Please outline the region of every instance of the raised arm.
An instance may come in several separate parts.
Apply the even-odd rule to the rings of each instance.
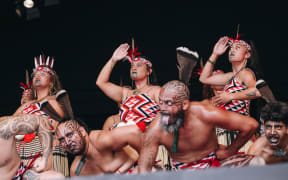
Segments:
[[[96,85],[110,98],[115,101],[119,103],[121,103],[122,99],[123,89],[126,89],[123,87],[121,87],[110,82],[109,80],[112,70],[117,62],[125,58],[128,52],[129,46],[128,44],[121,44],[114,52],[112,56],[104,66],[100,72],[96,81]]]
[[[230,130],[239,131],[239,133],[236,138],[232,143],[227,149],[217,151],[217,156],[219,159],[223,159],[228,157],[234,154],[252,137],[256,130],[258,126],[258,122],[253,118],[239,114],[235,112],[226,111],[215,107],[211,105],[199,105],[199,107],[195,110],[201,112],[200,118],[204,121],[213,125],[213,126],[217,126],[226,129]]]
[[[37,172],[38,171],[42,171],[46,167],[48,160],[48,158],[51,152],[52,146],[52,130],[50,125],[48,119],[40,116],[34,115],[20,114],[22,115],[1,117],[0,120],[0,138],[6,139],[7,140],[10,138],[14,138],[15,135],[20,134],[29,134],[38,131],[38,133],[39,139],[42,145],[43,153],[43,160],[40,167],[36,167]]]
[[[202,71],[199,79],[201,83],[205,84],[214,85],[225,85],[232,76],[232,74],[231,73],[221,74],[212,75],[213,69],[216,62],[219,56],[223,54],[227,50],[228,46],[228,42],[229,38],[227,37],[221,37],[215,45],[213,51],[211,55],[207,61]]]

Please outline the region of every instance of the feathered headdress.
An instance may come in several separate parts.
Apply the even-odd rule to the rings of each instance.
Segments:
[[[44,54],[40,54],[38,57],[34,57],[35,69],[33,70],[34,74],[36,71],[44,71],[52,75],[54,75],[55,74],[53,70],[54,60],[55,60],[53,56],[50,60],[50,57],[48,56],[46,60]],[[47,65],[45,66],[42,65]]]
[[[239,32],[240,24],[238,24],[237,29],[236,38],[234,39],[230,37],[229,36],[229,40],[228,43],[230,47],[234,44],[232,43],[238,43],[242,44],[249,52],[251,50],[251,46],[246,42],[242,40],[240,40],[241,34]]]
[[[134,45],[134,40],[132,37],[132,47],[129,49],[128,54],[125,59],[126,59],[131,63],[132,61],[137,62],[135,61],[140,61],[144,63],[150,67],[151,69],[152,67],[152,63],[147,59],[140,57],[135,57],[141,55],[141,53],[137,51],[138,49],[138,47],[135,48]]]
[[[21,87],[24,91],[25,92],[29,92],[31,89],[30,90],[31,86],[31,81],[29,79],[29,74],[27,69],[26,72],[26,83],[25,84],[21,82],[20,83],[20,89]]]
[[[190,50],[188,48],[184,47],[178,47],[177,49],[176,47],[177,59],[178,64],[177,66],[179,73],[179,80],[183,82],[187,85],[188,85],[190,79],[192,74],[192,72],[198,61],[199,57],[198,53]]]

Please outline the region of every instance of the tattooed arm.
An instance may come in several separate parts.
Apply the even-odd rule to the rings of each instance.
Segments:
[[[151,171],[155,161],[158,150],[158,146],[160,142],[160,138],[158,138],[162,135],[159,133],[163,132],[158,129],[160,129],[159,116],[157,116],[150,125],[148,129],[146,131],[144,137],[144,142],[143,140],[140,156],[139,163],[139,167],[140,173],[144,173],[148,171]]]
[[[46,166],[52,147],[52,131],[48,119],[40,116],[34,115],[20,114],[22,115],[13,116],[9,116],[1,117],[0,120],[0,138],[7,140],[14,137],[17,134],[29,134],[38,131],[38,133],[39,139],[42,145],[43,153],[43,162],[41,162],[42,165],[37,168],[36,166],[36,171],[40,170],[39,171],[43,170]]]

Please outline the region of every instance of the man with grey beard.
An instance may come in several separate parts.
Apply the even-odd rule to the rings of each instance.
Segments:
[[[264,121],[264,128],[265,136],[258,138],[254,144],[249,148],[248,154],[259,156],[263,158],[267,164],[283,162],[288,162],[288,135],[287,137],[288,131],[288,104],[283,102],[275,102],[273,103],[269,103],[265,105],[261,111],[261,117]]]
[[[176,169],[200,169],[220,166],[219,160],[224,159],[235,154],[241,146],[245,144],[254,133],[258,127],[258,123],[255,119],[233,112],[225,111],[211,105],[200,103],[202,102],[189,101],[189,89],[184,83],[175,80],[167,83],[161,88],[159,98],[160,112],[153,121],[145,133],[140,155],[140,173],[151,171],[157,152],[158,145],[163,144],[167,149],[172,160],[173,168]],[[215,129],[216,126],[226,129],[239,131],[237,137],[231,145],[225,149],[218,149],[218,144]]]

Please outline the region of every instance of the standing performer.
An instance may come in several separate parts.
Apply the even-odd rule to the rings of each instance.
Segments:
[[[35,58],[35,68],[33,74],[33,78],[32,82],[31,89],[33,96],[32,100],[24,104],[17,110],[15,114],[33,114],[43,116],[49,119],[52,127],[54,129],[60,120],[73,118],[73,114],[68,95],[66,91],[61,88],[60,82],[57,74],[53,69],[54,59],[49,57],[45,59],[44,55],[40,55],[39,57]],[[31,155],[40,152],[42,152],[38,137],[36,132],[28,135],[25,135],[23,141],[18,143],[17,148],[21,158],[23,161],[27,161]],[[69,175],[67,154],[61,146],[57,145],[57,141],[53,141],[53,159],[51,155],[51,158],[49,162],[48,167],[52,168],[57,171],[62,173],[66,176]]]
[[[139,54],[136,49],[131,49],[128,57],[129,44],[122,44],[115,50],[111,58],[102,69],[97,79],[96,84],[106,95],[121,105],[119,113],[121,122],[128,124],[133,124],[139,126],[139,134],[145,131],[146,127],[153,119],[156,115],[159,110],[158,103],[157,105],[160,88],[161,87],[152,85],[149,82],[149,76],[152,72],[152,63],[148,60],[142,57],[134,57]],[[135,82],[135,89],[131,89],[124,87],[119,86],[110,82],[109,79],[113,68],[117,62],[124,59],[125,57],[128,58],[130,63],[131,63],[130,74],[131,79]]]
[[[151,122],[155,117],[159,110],[158,101],[160,86],[150,84],[150,75],[152,75],[152,63],[148,59],[138,56],[142,53],[137,52],[137,48],[134,48],[134,42],[132,39],[132,49],[129,50],[129,44],[121,44],[114,52],[110,59],[102,69],[97,79],[96,84],[105,94],[116,102],[121,104],[119,113],[121,122],[117,125],[120,126],[133,125],[137,125],[139,130],[138,136],[141,137],[146,128]],[[131,64],[130,72],[130,76],[133,82],[134,82],[135,88],[132,86],[133,89],[119,86],[108,81],[111,74],[112,70],[116,63],[123,59],[127,59]],[[166,157],[163,153],[159,155],[158,160],[162,160],[161,161],[158,166],[164,167],[168,162]],[[163,147],[159,147],[161,152],[165,152],[165,148],[164,150]],[[122,149],[128,153],[131,153],[131,148],[128,152],[126,148]]]
[[[249,61],[251,61],[251,46],[246,42],[237,38],[235,39],[230,38],[226,37],[222,37],[215,45],[212,54],[206,63],[201,74],[199,79],[203,84],[214,85],[224,85],[224,91],[216,95],[213,99],[219,108],[226,110],[239,113],[244,115],[249,116],[249,112],[250,100],[256,98],[261,97],[260,93],[256,88],[256,81],[255,76],[251,69],[247,68],[246,66]],[[232,72],[221,74],[212,74],[214,66],[219,56],[223,54],[230,45],[229,56],[229,60],[232,65]],[[231,142],[227,142],[229,146],[235,137],[236,133],[235,131],[230,131],[229,134]],[[247,150],[250,147],[246,147]]]

